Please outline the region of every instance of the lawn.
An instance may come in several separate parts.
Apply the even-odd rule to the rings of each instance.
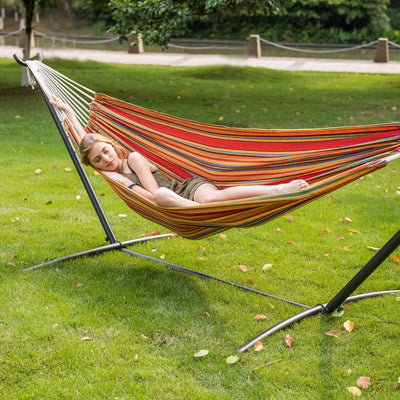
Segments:
[[[263,350],[236,354],[235,349],[263,331],[302,310],[297,307],[215,282],[176,272],[158,264],[117,252],[56,264],[32,271],[23,271],[23,267],[104,244],[104,234],[38,90],[19,88],[21,69],[14,61],[1,59],[0,64],[0,167],[2,171],[0,221],[2,228],[0,276],[0,391],[6,399],[269,399],[349,399],[355,396],[347,389],[357,387],[363,398],[398,399],[400,312],[400,295],[390,295],[364,300],[345,307],[341,316],[316,315],[262,341]],[[175,237],[134,245],[133,250],[233,282],[311,306],[328,301],[353,276],[398,229],[400,210],[399,161],[394,163],[292,213],[257,228],[228,230],[224,241],[219,235],[198,241]],[[147,107],[186,118],[230,126],[276,128],[303,128],[381,123],[400,120],[399,77],[395,75],[279,72],[261,69],[224,67],[178,68],[122,65],[49,60],[48,64],[91,89]],[[98,175],[87,169],[89,175],[119,241],[167,230],[132,213]],[[399,266],[400,250],[396,250],[355,293],[399,288]],[[368,376],[370,387],[358,388],[357,379]],[[351,331],[344,327],[346,320],[355,324]],[[239,356],[235,364],[226,362],[230,356]],[[205,357],[194,357],[201,350],[209,350]],[[287,334],[293,339],[291,347],[284,342]],[[239,265],[247,265],[247,272],[243,272]]]

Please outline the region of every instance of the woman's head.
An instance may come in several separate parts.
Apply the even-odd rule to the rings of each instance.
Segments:
[[[101,165],[97,165],[99,161],[103,158],[109,157],[109,152],[115,153],[118,158],[122,159],[126,158],[126,152],[121,148],[117,146],[109,139],[101,135],[97,134],[86,134],[81,141],[79,148],[80,148],[81,160],[83,164],[89,165],[103,169]]]

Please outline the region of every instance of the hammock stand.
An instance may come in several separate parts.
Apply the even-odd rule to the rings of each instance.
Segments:
[[[80,178],[98,217],[100,223],[106,235],[106,240],[109,244],[44,262],[24,269],[24,271],[31,270],[57,263],[83,257],[96,255],[106,252],[118,250],[134,257],[139,257],[151,262],[157,263],[178,271],[204,279],[211,279],[245,291],[282,301],[305,310],[281,322],[258,335],[235,350],[240,354],[253,347],[255,343],[306,318],[319,314],[330,314],[346,303],[388,294],[400,293],[400,290],[390,290],[373,292],[350,296],[396,249],[400,244],[400,229],[330,301],[318,304],[313,307],[260,291],[219,278],[196,271],[130,250],[127,247],[141,242],[169,237],[170,234],[155,235],[124,241],[118,241],[97,196],[83,167],[71,139],[54,108],[50,103],[48,96],[39,82],[35,82],[40,89],[47,105]],[[30,67],[27,63],[22,60],[15,54],[14,59],[23,67]],[[399,158],[398,154],[386,157],[386,163]],[[42,57],[38,53],[39,63]]]

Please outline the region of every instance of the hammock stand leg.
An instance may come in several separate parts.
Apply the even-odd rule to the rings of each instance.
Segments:
[[[236,352],[241,353],[245,352],[257,342],[304,319],[321,313],[326,314],[330,314],[346,303],[388,294],[400,293],[400,290],[394,290],[366,293],[349,297],[382,263],[400,244],[400,229],[365,265],[328,303],[320,304],[299,313],[281,322],[258,335],[242,346],[236,349]]]

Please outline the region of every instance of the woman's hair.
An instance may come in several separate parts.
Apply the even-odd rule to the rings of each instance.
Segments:
[[[81,141],[79,146],[81,158],[82,163],[86,165],[91,165],[90,161],[88,156],[93,147],[96,142],[102,142],[110,144],[115,150],[119,158],[123,159],[127,157],[126,151],[120,147],[115,145],[112,140],[109,139],[102,135],[89,133],[85,135]]]

